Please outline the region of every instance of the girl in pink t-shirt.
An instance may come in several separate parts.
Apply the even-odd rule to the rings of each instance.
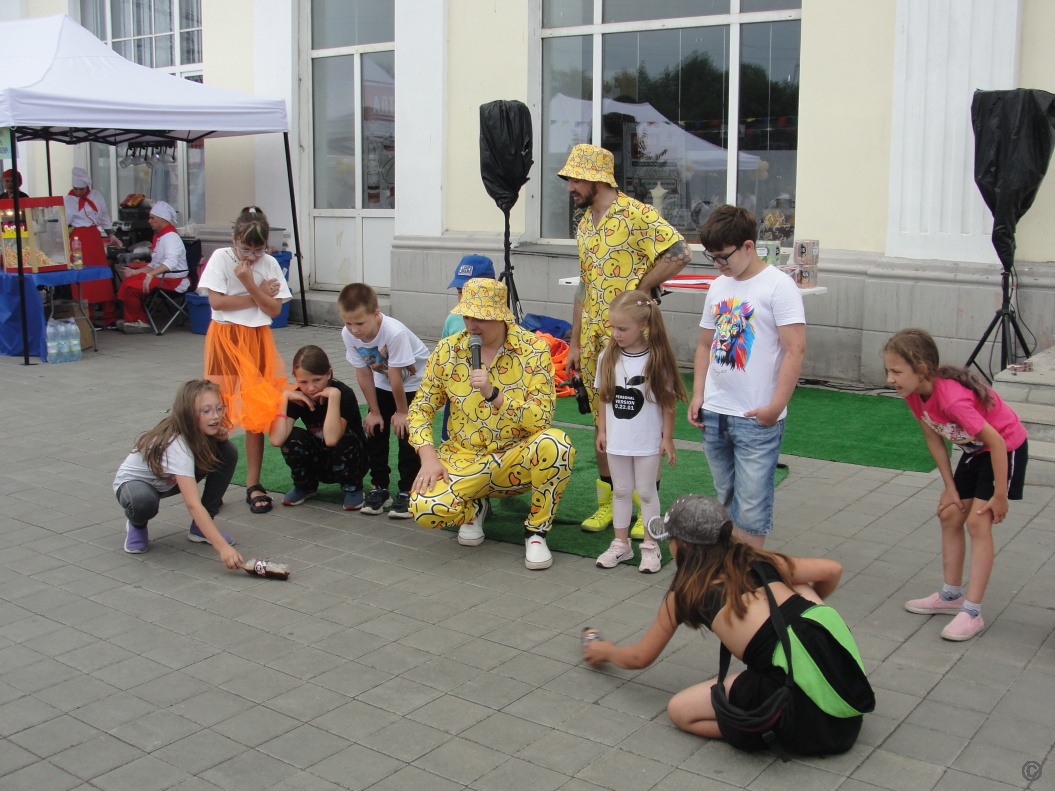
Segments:
[[[922,329],[905,329],[895,334],[883,348],[887,380],[907,402],[920,423],[930,452],[945,484],[937,510],[942,529],[944,589],[925,598],[906,602],[907,611],[924,614],[956,614],[952,622],[940,633],[944,639],[958,641],[970,639],[984,628],[980,605],[991,573],[994,556],[992,525],[1004,521],[1011,500],[1021,500],[1028,454],[1026,431],[1016,415],[988,385],[964,368],[940,365],[937,347],[932,337]],[[968,595],[964,597],[961,584],[966,546],[964,527],[972,539]],[[963,452],[954,474],[944,440],[959,445]]]

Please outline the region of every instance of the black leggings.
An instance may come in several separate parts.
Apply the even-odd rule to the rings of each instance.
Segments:
[[[329,447],[322,440],[303,428],[294,426],[281,450],[284,459],[290,468],[293,482],[300,489],[315,490],[320,483],[335,483],[347,487],[361,488],[367,457],[362,438],[348,429],[335,446]]]
[[[391,391],[376,387],[376,396],[383,425],[376,433],[367,436],[367,447],[372,485],[385,489],[389,488],[391,469],[389,465],[390,432],[391,420],[396,411],[396,405]],[[406,438],[398,438],[398,470],[399,474],[398,491],[408,493],[420,468],[420,461],[415,450]],[[417,391],[405,393],[408,405],[412,403]]]

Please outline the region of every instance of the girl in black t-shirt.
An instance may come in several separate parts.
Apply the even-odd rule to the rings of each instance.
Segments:
[[[283,504],[289,506],[299,505],[316,494],[320,482],[340,484],[344,492],[344,510],[358,510],[363,504],[362,478],[366,468],[365,440],[358,403],[354,392],[346,385],[334,378],[331,364],[325,352],[317,346],[309,345],[298,350],[293,360],[293,375],[298,387],[285,391],[282,407],[271,427],[269,438],[272,445],[281,448],[283,458],[290,467],[294,486],[284,497]],[[299,418],[305,428],[294,426]]]

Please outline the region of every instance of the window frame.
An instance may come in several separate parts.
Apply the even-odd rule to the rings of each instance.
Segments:
[[[180,0],[171,0],[171,9],[173,29],[171,33],[151,34],[147,37],[152,40],[158,35],[174,35],[174,65],[161,67],[146,67],[184,79],[192,79],[203,84],[204,48],[201,62],[183,64],[179,61],[181,56],[180,35],[183,31],[180,27]],[[205,224],[205,220],[199,223],[191,221],[190,206],[188,160],[187,143],[176,141],[178,190],[180,196],[179,205],[174,207],[183,219],[182,227]],[[98,35],[83,23],[83,3],[87,2],[102,6],[103,20],[105,37],[100,37],[101,41],[116,52],[112,35],[112,0],[79,0],[76,4],[77,21],[94,35]],[[110,213],[115,222],[118,217],[118,208],[121,197],[118,193],[118,146],[108,146],[111,154],[109,163],[110,201]],[[85,167],[91,172],[91,144],[85,143],[75,146],[75,157],[78,164]],[[199,27],[185,29],[203,31],[203,24]],[[151,18],[153,21],[153,0],[151,0]],[[138,37],[134,36],[118,40],[133,40]]]
[[[533,75],[529,87],[529,105],[534,111],[533,155],[536,162],[544,162],[542,147],[543,99],[543,40],[554,38],[591,36],[592,40],[592,90],[591,141],[593,145],[601,145],[602,134],[603,62],[603,36],[611,34],[725,26],[729,28],[729,66],[727,103],[729,123],[740,125],[741,26],[756,23],[802,20],[802,8],[771,11],[740,12],[741,0],[730,0],[730,12],[726,14],[623,22],[602,22],[604,0],[593,0],[593,24],[546,28],[542,27],[542,0],[531,0],[529,37],[533,44],[530,51],[529,74]],[[537,244],[568,247],[576,244],[575,240],[541,236],[541,181],[553,174],[542,174],[531,186],[526,195],[525,238]],[[740,135],[730,133],[727,160],[726,200],[735,203],[737,192],[738,163]],[[691,243],[692,248],[702,250],[701,244]]]

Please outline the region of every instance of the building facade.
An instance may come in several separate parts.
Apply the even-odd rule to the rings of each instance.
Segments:
[[[288,101],[301,242],[309,288],[322,296],[361,279],[389,294],[393,313],[423,336],[436,336],[456,296],[445,289],[457,260],[466,253],[489,254],[501,268],[503,215],[482,186],[479,164],[479,105],[497,99],[520,99],[532,110],[535,166],[512,214],[514,276],[525,310],[570,319],[573,289],[557,281],[579,272],[572,232],[576,217],[557,169],[576,142],[601,144],[615,152],[620,188],[658,208],[692,243],[711,208],[726,201],[749,207],[759,216],[761,236],[789,245],[795,237],[820,240],[819,280],[829,293],[807,298],[808,345],[804,376],[871,382],[883,380],[879,347],[898,328],[921,325],[937,337],[945,360],[964,362],[1000,304],[1000,266],[990,241],[992,219],[973,181],[974,140],[969,117],[973,91],[1025,87],[1055,91],[1055,55],[1045,33],[1055,27],[1055,4],[1042,0],[725,0],[501,0],[25,0],[0,6],[6,14],[68,13],[132,60],[216,85]],[[184,224],[208,243],[221,244],[240,206],[260,203],[280,226],[291,228],[282,141],[275,136],[207,140],[161,168]],[[1055,343],[1055,262],[1047,231],[1055,212],[1055,183],[1049,177],[1017,230],[1018,312],[1042,349]],[[117,199],[140,182],[120,166],[124,151],[53,152],[58,192],[64,192],[61,168],[88,163]],[[678,293],[662,302],[680,360],[690,361],[696,340],[703,297]],[[27,145],[30,185],[43,195],[38,143]]]

